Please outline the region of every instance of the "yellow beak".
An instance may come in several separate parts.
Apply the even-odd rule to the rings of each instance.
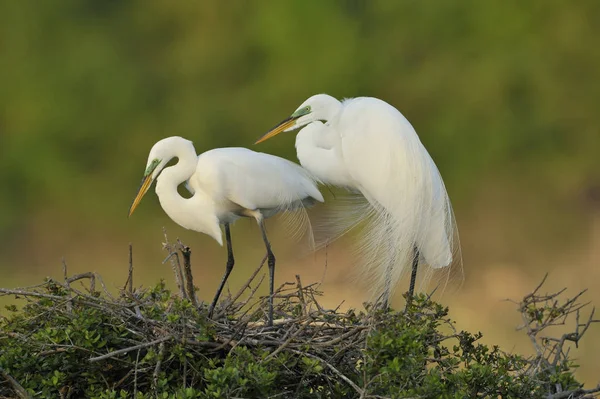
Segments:
[[[297,117],[288,117],[255,142],[255,144],[258,144],[269,139],[286,130],[294,126],[296,122]]]
[[[141,200],[151,186],[153,179],[152,180],[152,175],[151,173],[147,175],[149,176],[144,177],[142,181],[141,185],[135,198],[130,208],[129,213],[129,218],[133,213],[134,211],[141,201]]]

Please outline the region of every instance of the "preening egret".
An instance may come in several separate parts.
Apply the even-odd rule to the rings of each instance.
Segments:
[[[360,97],[340,101],[326,94],[318,94],[309,98],[294,112],[255,143],[260,143],[282,132],[302,128],[296,136],[297,155],[301,165],[324,183],[360,191],[367,201],[367,210],[338,212],[334,217],[338,236],[367,217],[373,216],[369,229],[364,233],[361,249],[367,259],[362,271],[373,280],[373,294],[382,299],[385,306],[394,288],[408,267],[412,264],[411,280],[409,294],[413,295],[418,264],[427,264],[435,269],[449,266],[454,258],[461,263],[457,231],[451,204],[438,169],[410,123],[396,108],[378,98]]]
[[[211,315],[234,264],[230,230],[230,224],[240,217],[252,217],[258,223],[267,252],[270,282],[269,324],[272,325],[275,258],[265,231],[264,219],[279,213],[313,205],[316,201],[323,202],[323,198],[312,176],[297,164],[276,156],[252,151],[245,148],[221,148],[210,150],[198,155],[192,142],[180,137],[170,137],[158,141],[150,151],[142,183],[129,211],[130,217],[155,179],[156,193],[163,209],[173,221],[185,228],[209,235],[222,246],[223,242],[220,224],[224,225],[228,254],[225,273],[209,309]],[[192,196],[186,199],[178,193],[177,188],[184,181]],[[172,158],[179,158],[176,165],[164,168]]]

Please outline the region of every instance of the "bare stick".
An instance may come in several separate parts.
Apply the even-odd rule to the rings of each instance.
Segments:
[[[327,242],[325,246],[325,257],[323,273],[320,281],[318,285],[319,286],[323,284],[324,283],[328,267],[328,252],[329,242]]]
[[[600,383],[596,387],[589,389],[585,389],[581,388],[574,390],[561,392],[548,396],[547,399],[564,399],[569,398],[580,397],[591,398],[596,396],[581,396],[584,395],[595,394],[600,392]]]
[[[129,260],[128,277],[125,285],[130,293],[133,293],[133,258],[132,243],[129,243]]]
[[[11,386],[20,399],[30,399],[31,397],[23,387],[11,376],[7,373],[1,368],[0,369],[0,373]]]
[[[267,255],[265,255],[262,260],[259,266],[253,273],[244,285],[232,299],[232,303],[235,303],[243,293],[250,285],[264,265],[267,259]]]
[[[292,352],[302,356],[306,356],[317,360],[321,362],[337,375],[355,390],[362,397],[364,397],[364,391],[359,387],[355,383],[342,373],[329,363],[323,359],[317,356],[299,351],[295,350],[289,350]]]
[[[193,276],[191,268],[191,249],[187,246],[182,243],[178,239],[178,243],[180,247],[179,249],[183,256],[184,262],[184,267],[185,285],[188,297],[196,309],[198,307],[198,303],[195,292],[195,288],[193,282]]]
[[[153,388],[155,392],[156,393],[158,386],[158,377],[162,363],[164,352],[165,346],[163,341],[159,345],[159,349],[158,358],[153,374],[152,378]]]
[[[138,348],[136,359],[134,375],[134,388],[133,397],[136,397],[137,395],[137,381],[138,371],[139,361],[140,351]]]
[[[236,311],[241,309],[248,304],[248,303],[254,296],[256,292],[261,285],[265,277],[264,273],[258,282],[249,294],[248,298],[241,302],[237,304],[237,309]],[[231,301],[227,306],[220,311],[214,319],[218,319],[224,315],[225,315],[227,310],[229,309],[231,305],[236,304],[236,301]],[[240,316],[240,321],[245,316],[254,305],[252,305],[248,311]],[[245,285],[241,292],[242,292],[247,288],[249,288],[249,285]],[[252,277],[250,280],[254,279]],[[264,259],[263,262],[264,264]]]
[[[67,266],[66,262],[65,257],[62,257],[61,261],[62,263],[62,267],[63,271],[64,281],[67,282],[68,278],[67,270]]]
[[[112,388],[115,389],[122,385],[133,373],[134,375],[134,369],[130,369],[120,380],[116,382]],[[139,355],[139,350],[138,352],[138,357]]]
[[[576,346],[592,323],[600,322],[594,318],[595,311],[593,307],[586,323],[580,323],[580,312],[589,303],[581,303],[580,299],[586,290],[581,291],[573,297],[563,301],[558,297],[564,293],[565,289],[552,293],[540,293],[541,289],[547,278],[547,273],[539,285],[518,304],[523,321],[523,325],[517,329],[525,329],[535,350],[536,354],[530,362],[526,372],[530,374],[545,371],[553,375],[565,365],[569,364],[569,358],[570,348],[566,347],[568,342],[573,342]],[[567,324],[568,319],[575,315],[575,331],[566,333],[557,338],[540,336],[540,334],[550,327],[563,325]],[[581,389],[568,391],[563,391],[562,383],[556,383],[550,388],[558,393],[547,396],[551,398],[567,398],[580,396],[598,392],[593,390],[587,391]]]
[[[187,371],[188,361],[187,357],[184,356],[183,366],[182,379],[182,389],[186,390],[185,389],[186,387]],[[187,318],[184,317],[183,322],[183,333],[181,338],[181,342],[185,342],[187,340],[188,332]]]
[[[300,301],[302,305],[303,313],[303,315],[307,316],[307,307],[303,293],[302,283],[301,282],[300,275],[297,274],[295,277],[296,277],[297,286],[298,290],[298,296]]]
[[[0,293],[3,294],[19,296],[27,297],[28,296],[45,298],[57,300],[65,300],[65,297],[56,295],[39,293],[39,292],[21,290],[19,289],[10,289],[0,288]]]
[[[283,350],[299,335],[300,335],[307,326],[307,324],[304,324],[300,326],[297,331],[293,334],[274,351],[261,361],[261,362],[266,361],[274,357]]]
[[[173,338],[169,335],[164,337],[163,337],[153,341],[114,351],[101,356],[95,357],[89,359],[90,362],[95,362],[103,360],[132,351],[145,348],[151,346],[164,342]]]
[[[96,280],[97,279],[99,281],[101,286],[102,286],[103,290],[107,297],[114,300],[114,298],[110,292],[108,290],[101,276],[101,275],[97,274],[99,275],[94,274]],[[92,288],[94,283],[92,280],[91,282],[91,286]]]
[[[168,260],[170,261],[173,272],[175,276],[175,281],[178,288],[180,292],[182,298],[186,298],[186,293],[184,287],[182,283],[182,273],[178,255],[176,251],[174,251],[172,245],[169,243],[166,230],[163,226],[163,232],[165,240],[163,244],[163,249],[168,250],[169,254],[163,262],[163,264]]]
[[[94,301],[83,299],[86,297],[74,297],[70,300],[68,297],[42,293],[33,291],[29,291],[18,289],[8,289],[0,288],[0,294],[7,295],[14,295],[17,297],[23,297],[29,299],[28,297],[33,297],[46,298],[55,300],[60,301],[65,301],[76,300],[80,303],[93,307],[100,309],[106,309],[106,304],[110,304],[112,306],[118,307],[122,309],[127,309],[129,305],[127,305],[115,302],[111,303],[104,301],[99,301],[93,297]]]
[[[264,265],[268,257],[265,255],[262,260],[260,264],[253,273],[244,285],[240,289],[225,308],[217,315],[219,315],[227,310],[234,304],[250,285]],[[263,278],[259,281],[262,283]],[[256,289],[251,292],[255,293]]]
[[[62,257],[62,265],[63,273],[65,288],[70,288],[69,286],[69,282],[67,270],[67,266],[66,261],[64,257]],[[70,301],[66,303],[66,307],[68,312],[72,312],[72,305],[71,301]],[[72,297],[72,293],[70,291],[69,293],[69,297]]]
[[[95,290],[95,281],[96,277],[95,273],[91,272],[84,272],[86,273],[81,273],[70,277],[65,280],[67,284],[68,285],[69,285],[75,281],[76,281],[84,279],[89,279],[90,281],[90,291],[92,294]]]

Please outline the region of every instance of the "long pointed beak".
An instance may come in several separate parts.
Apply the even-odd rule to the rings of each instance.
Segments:
[[[281,122],[267,133],[255,142],[254,144],[258,144],[269,139],[286,130],[294,126],[297,118],[290,116]]]
[[[152,174],[149,174],[149,175],[143,178],[140,187],[136,196],[130,208],[128,218],[132,215],[134,211],[141,201],[143,197],[151,186],[153,180],[152,178]]]

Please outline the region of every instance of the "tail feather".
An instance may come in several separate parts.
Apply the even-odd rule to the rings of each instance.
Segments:
[[[438,192],[423,196],[423,191],[418,195],[404,194],[402,208],[414,210],[410,212],[401,212],[392,206],[384,206],[375,199],[366,197],[359,193],[347,193],[337,196],[334,201],[326,201],[323,214],[314,222],[315,248],[320,249],[346,235],[352,235],[358,244],[352,245],[354,257],[360,263],[354,268],[356,279],[370,286],[370,298],[373,302],[386,293],[391,296],[400,281],[411,272],[415,245],[420,252],[417,290],[422,291],[434,284],[438,291],[442,293],[457,281],[462,281],[462,261],[457,229],[451,204],[437,168],[434,168],[435,173],[428,182],[425,178],[426,186],[439,188]]]
[[[314,252],[316,247],[312,224],[305,207],[301,206],[294,209],[287,209],[277,214],[277,219],[283,224],[285,232],[285,236],[290,238],[294,241],[299,244],[301,248],[307,248],[309,252]]]

